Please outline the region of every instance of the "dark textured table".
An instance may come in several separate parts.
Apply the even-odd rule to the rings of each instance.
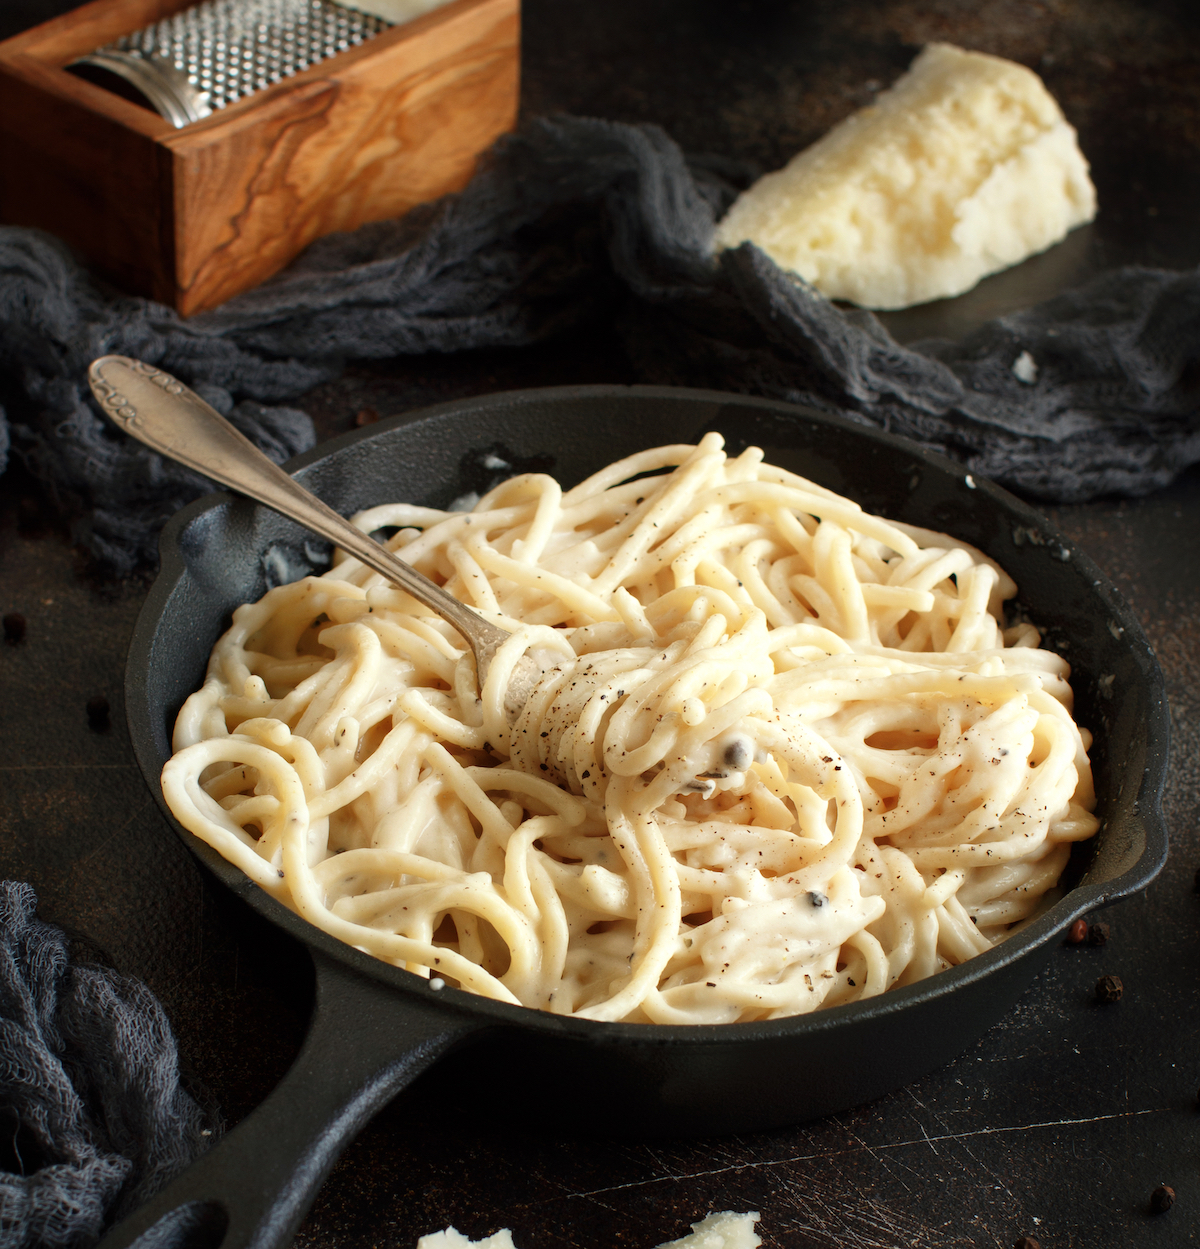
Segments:
[[[1145,894],[1110,909],[1107,946],[1063,946],[1013,1014],[949,1067],[876,1103],[814,1124],[746,1137],[663,1142],[589,1138],[539,1128],[537,1111],[515,1128],[462,1087],[453,1063],[436,1069],[376,1119],[338,1164],[296,1242],[312,1249],[410,1249],[418,1235],[452,1224],[476,1237],[509,1225],[520,1249],[646,1247],[682,1233],[709,1209],[760,1209],[765,1244],[779,1249],[1003,1246],[1031,1234],[1046,1248],[1185,1245],[1200,1238],[1200,898],[1193,892],[1200,792],[1200,471],[1151,498],[1057,509],[1053,519],[1116,581],[1141,618],[1167,675],[1175,733],[1165,806],[1174,844],[1166,871]],[[796,0],[525,0],[525,112],[560,109],[662,124],[686,146],[778,164],[897,75],[924,41],[938,38],[1013,57],[1039,70],[1078,129],[1099,189],[1101,217],[1064,244],[954,302],[887,318],[901,338],[961,328],[1047,295],[1106,265],[1134,262],[1180,267],[1200,263],[1200,13],[1195,5],[1104,0],[846,0],[836,3]],[[0,872],[34,884],[46,916],[85,936],[160,995],[175,1026],[186,1067],[236,1122],[264,1097],[298,1050],[309,1001],[304,957],[221,895],[167,829],[133,762],[120,705],[124,650],[147,585],[99,578],[74,550],[56,513],[17,468],[0,480],[0,609],[26,615],[26,640],[0,648]],[[460,395],[541,384],[634,380],[618,344],[596,330],[537,349],[386,362],[323,387],[304,400],[324,437],[351,427],[360,412],[388,415]],[[0,36],[70,6],[59,0],[6,0]],[[1102,1008],[1091,1000],[1096,978],[1109,972],[1125,981],[1124,1000]],[[99,693],[113,704],[111,728],[90,729],[84,704]],[[1169,1213],[1151,1215],[1148,1196],[1162,1182],[1179,1194]],[[535,1098],[561,1097],[551,1078]]]

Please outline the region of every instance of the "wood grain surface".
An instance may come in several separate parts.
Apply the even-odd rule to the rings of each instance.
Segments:
[[[98,46],[180,7],[178,0],[99,0],[0,44],[0,163],[23,174],[0,182],[0,221],[49,229],[83,252],[103,274],[130,291],[151,296],[189,314],[214,306],[271,275],[322,235],[394,216],[466,184],[479,153],[515,123],[519,84],[519,0],[456,0],[178,131],[150,111],[68,74],[62,66]]]
[[[313,240],[331,232],[400,215],[413,206],[463,186],[473,171],[477,154],[514,123],[517,109],[519,24],[516,0],[460,0],[406,26],[396,27],[324,64],[160,140],[173,159],[178,292],[172,302],[185,314],[213,306],[277,270]]]
[[[59,236],[93,260],[107,276],[126,289],[166,300],[174,261],[174,232],[164,206],[164,162],[156,141],[172,127],[156,114],[63,71],[62,65],[169,10],[170,0],[99,0],[0,43],[0,169],[0,223],[41,227]]]

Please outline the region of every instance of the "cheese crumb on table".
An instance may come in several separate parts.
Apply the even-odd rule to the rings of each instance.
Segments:
[[[692,1224],[692,1234],[662,1245],[658,1249],[757,1249],[763,1243],[753,1228],[759,1217],[758,1212],[739,1213],[729,1212],[713,1212],[697,1223]]]
[[[503,1229],[479,1241],[472,1241],[452,1226],[444,1230],[423,1236],[417,1241],[417,1249],[515,1249],[509,1228]]]
[[[1096,195],[1074,131],[1039,78],[1029,69],[1004,59],[937,43],[926,46],[906,73],[872,105],[856,112],[778,171],[765,175],[737,199],[715,233],[717,249],[753,242],[782,266],[799,274],[827,296],[878,309],[900,308],[962,293],[986,276],[1044,250],[1096,215]]]
[[[1032,385],[1036,382],[1038,373],[1038,366],[1030,352],[1026,349],[1015,359],[1011,367],[1013,374],[1023,383]]]
[[[662,1245],[658,1249],[758,1249],[762,1242],[753,1227],[760,1217],[758,1212],[737,1213],[731,1212],[713,1212],[692,1226],[692,1234]],[[472,1241],[452,1227],[421,1237],[416,1249],[515,1249],[510,1230],[504,1229],[480,1241]]]

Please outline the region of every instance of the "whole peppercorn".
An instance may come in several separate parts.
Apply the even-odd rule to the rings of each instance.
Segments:
[[[1174,1189],[1165,1185],[1161,1185],[1152,1192],[1150,1200],[1150,1209],[1153,1214],[1163,1214],[1172,1207],[1176,1200],[1176,1195]]]
[[[1028,1236],[1023,1236],[1014,1243],[1013,1249],[1041,1249],[1040,1243],[1035,1238]]]
[[[10,644],[15,645],[19,643],[25,638],[26,630],[26,619],[22,614],[15,612],[4,614],[2,621],[3,632],[6,641]]]
[[[1102,976],[1096,983],[1095,990],[1095,999],[1101,1003],[1110,1003],[1120,1001],[1123,993],[1123,985],[1119,977],[1111,975]]]
[[[1088,926],[1087,921],[1081,918],[1074,921],[1068,930],[1066,941],[1072,944],[1080,944],[1085,941],[1088,935]]]
[[[1087,937],[1089,945],[1098,946],[1102,946],[1106,944],[1110,935],[1110,928],[1108,924],[1101,922],[1090,925],[1087,931]]]

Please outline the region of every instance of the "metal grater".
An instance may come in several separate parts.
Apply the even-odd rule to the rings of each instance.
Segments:
[[[117,76],[133,88],[176,127],[182,127],[370,39],[393,25],[389,21],[325,0],[206,0],[96,50],[69,67],[89,78],[94,71]]]

